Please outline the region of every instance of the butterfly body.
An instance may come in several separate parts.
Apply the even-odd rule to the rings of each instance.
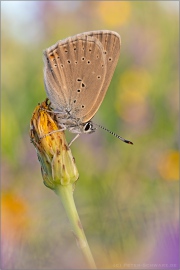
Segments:
[[[120,50],[120,37],[116,32],[105,30],[99,31],[86,32],[59,41],[54,45],[43,51],[44,67],[44,78],[45,88],[53,109],[56,113],[57,122],[62,129],[67,129],[74,133],[90,133],[96,131],[91,120],[99,108],[105,96],[119,58]]]

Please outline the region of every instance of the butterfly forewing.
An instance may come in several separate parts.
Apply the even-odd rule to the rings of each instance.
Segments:
[[[52,104],[54,110],[66,113],[70,113],[72,119],[80,119],[81,124],[89,121],[94,116],[102,102],[106,93],[119,58],[120,50],[120,37],[116,32],[105,30],[101,31],[97,31],[85,32],[58,42],[44,51],[44,61],[45,65],[44,72],[44,80],[47,94]]]
[[[101,31],[95,31],[84,33],[96,38],[101,42],[103,49],[103,53],[105,57],[106,68],[107,68],[106,74],[102,89],[96,97],[96,101],[95,99],[92,107],[90,111],[85,115],[84,116],[82,120],[85,122],[92,118],[94,116],[102,102],[106,93],[112,77],[116,66],[117,64],[120,53],[120,37],[116,32],[105,30]]]
[[[51,83],[46,85],[47,93],[52,103],[53,108],[57,110],[62,110],[62,107],[70,111],[73,117],[82,119],[92,107],[97,96],[101,90],[105,79],[106,71],[105,57],[104,57],[102,45],[99,40],[94,37],[82,34],[81,34],[59,42],[45,51],[48,67],[44,70],[45,75]],[[52,92],[54,97],[52,99]]]

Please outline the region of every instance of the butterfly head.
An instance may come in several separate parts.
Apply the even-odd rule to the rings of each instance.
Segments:
[[[83,134],[81,133],[89,134],[95,132],[96,128],[93,125],[92,121],[89,121],[85,123],[80,123],[77,125],[72,126],[68,126],[67,128],[70,132],[74,133]]]

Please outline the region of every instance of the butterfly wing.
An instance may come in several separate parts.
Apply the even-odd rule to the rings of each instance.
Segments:
[[[92,108],[95,100],[96,100],[104,84],[106,72],[106,62],[102,44],[96,37],[82,33],[82,34],[77,35],[58,42],[54,45],[44,51],[44,63],[45,61],[44,75],[46,90],[48,96],[53,106],[54,110],[63,111],[68,110],[74,118],[78,118],[82,120]]]
[[[113,31],[103,30],[101,31],[95,31],[84,33],[85,34],[96,38],[101,42],[103,49],[103,53],[105,57],[106,71],[105,79],[103,83],[103,85],[97,96],[96,95],[96,100],[94,100],[93,105],[89,111],[83,117],[82,121],[85,122],[89,121],[95,114],[99,108],[104,98],[111,80],[115,69],[117,64],[120,53],[120,46],[121,40],[119,34]]]
[[[53,46],[49,48],[45,50],[44,50],[43,54],[44,68],[44,83],[46,92],[48,97],[52,104],[53,108],[57,111],[63,111],[66,106],[67,102],[68,102],[64,92],[63,80],[59,81],[57,74],[57,65],[54,54],[56,55],[56,50]]]

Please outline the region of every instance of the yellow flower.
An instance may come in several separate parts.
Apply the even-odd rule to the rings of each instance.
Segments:
[[[30,136],[31,140],[35,147],[37,152],[38,158],[41,164],[41,170],[45,186],[55,190],[57,185],[66,185],[75,183],[79,176],[71,151],[67,143],[65,136],[64,131],[59,131],[59,127],[58,127],[56,122],[53,118],[54,114],[50,112],[51,110],[47,98],[46,101],[37,106],[34,111],[31,121],[30,128]],[[58,130],[57,132],[51,133],[51,132]]]
[[[30,128],[30,136],[31,140],[35,147],[37,151],[38,158],[40,162],[41,166],[41,170],[44,182],[45,185],[51,189],[60,197],[70,222],[79,247],[81,248],[82,252],[86,259],[90,269],[97,269],[85,235],[80,221],[76,207],[74,201],[73,194],[75,183],[79,176],[71,151],[66,141],[65,136],[63,131],[59,131],[59,128],[55,119],[55,114],[51,110],[49,102],[47,98],[46,101],[37,106],[34,111],[31,121]]]

